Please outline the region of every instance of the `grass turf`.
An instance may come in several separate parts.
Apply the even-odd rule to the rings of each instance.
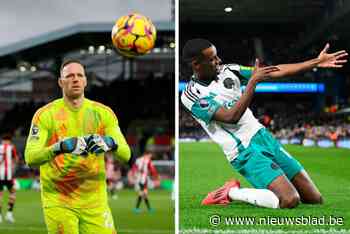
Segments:
[[[350,150],[331,148],[327,149],[312,147],[306,147],[289,145],[285,148],[302,164],[324,197],[325,203],[321,205],[309,205],[301,204],[295,209],[275,209],[260,208],[240,202],[233,202],[228,207],[214,206],[200,206],[201,200],[211,191],[222,185],[228,179],[233,177],[240,180],[242,187],[251,187],[243,177],[233,170],[218,146],[212,143],[180,143],[180,152],[179,171],[180,181],[179,196],[180,210],[179,214],[180,232],[185,233],[209,233],[213,231],[227,233],[246,233],[250,231],[254,233],[281,232],[293,233],[295,231],[301,233],[319,233],[320,229],[328,233],[333,233],[342,230],[346,233],[350,232]],[[282,224],[286,221],[274,221],[277,225],[252,224],[252,216],[257,220],[268,215],[272,221],[276,217],[293,217],[299,219],[299,225],[293,224]],[[221,223],[215,226],[210,224],[209,220],[212,215],[218,215],[221,219]],[[225,224],[227,218],[233,217],[235,224]],[[304,219],[311,219],[311,224]],[[334,224],[336,216],[338,224]],[[334,225],[329,224],[331,218]],[[314,225],[317,221],[320,225]]]
[[[114,200],[110,199],[109,202],[113,215],[118,234],[169,234],[175,232],[174,217],[174,203],[171,199],[170,192],[161,190],[150,191],[149,196],[152,207],[156,210],[152,213],[148,213],[143,202],[141,206],[142,211],[139,215],[132,212],[136,199],[136,192],[129,190],[123,190],[118,193],[118,199]],[[18,191],[16,204],[14,210],[14,215],[16,222],[12,224],[3,221],[0,225],[0,234],[43,234],[47,233],[42,211],[40,197],[40,193],[35,191]],[[4,216],[7,208],[7,193],[5,190],[4,194],[3,211]]]

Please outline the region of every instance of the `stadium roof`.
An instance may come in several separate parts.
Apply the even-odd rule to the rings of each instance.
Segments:
[[[21,41],[0,47],[0,57],[10,54],[15,53],[19,51],[34,47],[44,44],[62,39],[71,36],[82,33],[94,33],[105,32],[109,33],[113,26],[113,22],[108,23],[80,23],[57,30],[46,33],[27,39],[21,40]],[[155,25],[158,31],[174,31],[175,26],[173,22],[166,22],[154,22]]]
[[[219,22],[242,23],[251,22],[255,23],[278,22],[278,23],[285,22],[301,22],[308,23],[304,21],[318,20],[317,17],[322,15],[327,6],[325,0],[270,0],[266,1],[256,0],[234,0],[236,1],[218,0],[214,1],[210,0],[179,0],[180,22]],[[225,12],[224,9],[229,7],[232,9],[226,9],[230,12]]]
[[[99,48],[101,46],[112,49],[110,34],[113,24],[120,16],[136,12],[144,15],[150,18],[156,26],[158,32],[156,46],[161,46],[170,41],[173,41],[175,25],[174,20],[174,2],[171,0],[152,0],[152,2],[135,0],[121,1],[123,0],[103,0],[99,1],[89,0],[62,0],[58,1],[34,0],[27,0],[25,1],[15,0],[3,2],[0,9],[0,29],[3,33],[0,39],[0,80],[6,77],[13,77],[17,71],[10,71],[13,69],[17,69],[21,63],[27,63],[35,65],[42,62],[47,63],[52,60],[59,60],[68,53],[86,50],[91,47]]]
[[[232,32],[236,30],[235,26],[243,27],[248,32],[263,31],[267,33],[278,33],[283,30],[296,33],[298,39],[295,43],[295,49],[300,51],[308,48],[315,42],[322,45],[326,42],[331,42],[333,50],[338,49],[345,49],[350,51],[350,32],[349,28],[350,16],[350,1],[346,0],[307,0],[269,0],[265,1],[257,0],[237,0],[233,1],[221,0],[211,1],[213,0],[179,0],[179,12],[181,25],[188,26],[190,31],[191,26],[200,24],[215,27],[215,23],[219,28],[224,26],[227,31],[227,25],[232,25]],[[350,71],[350,66],[346,65],[345,69]]]

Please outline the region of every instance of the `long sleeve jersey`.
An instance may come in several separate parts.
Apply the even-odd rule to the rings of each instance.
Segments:
[[[127,162],[131,156],[130,149],[119,127],[117,118],[111,109],[104,105],[85,98],[81,107],[77,109],[70,108],[62,98],[54,101],[39,109],[34,115],[25,150],[25,157],[26,163],[30,166],[40,166],[41,195],[44,207],[59,206],[63,206],[83,208],[102,206],[107,204],[107,200],[105,176],[104,154],[94,154],[90,153],[85,156],[66,153],[57,155],[53,151],[53,145],[64,138],[71,137],[86,136],[92,134],[98,134],[112,137],[119,147],[112,152],[115,158],[123,162]]]

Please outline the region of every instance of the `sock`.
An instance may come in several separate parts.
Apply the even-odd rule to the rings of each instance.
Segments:
[[[229,192],[229,196],[232,200],[236,200],[245,202],[258,206],[269,208],[279,208],[279,200],[277,196],[271,191],[267,189],[242,188],[231,188]]]
[[[117,189],[115,188],[113,188],[111,192],[113,196],[116,195],[117,195]]]
[[[147,208],[148,208],[149,211],[151,209],[149,201],[147,197],[144,198]]]
[[[11,192],[9,196],[8,209],[8,211],[12,211],[15,203],[16,197],[16,193],[12,192]]]
[[[9,201],[8,206],[8,211],[12,212],[13,211],[14,203],[10,203]]]
[[[141,200],[142,199],[141,196],[138,196],[136,206],[137,210],[140,206]]]

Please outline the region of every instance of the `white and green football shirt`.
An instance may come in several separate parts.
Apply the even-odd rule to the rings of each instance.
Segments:
[[[251,76],[252,75],[253,67],[247,67],[234,64],[227,64],[222,66],[221,70],[216,79],[207,84],[197,79],[193,76],[191,80],[187,85],[181,96],[181,100],[185,107],[190,111],[192,115],[204,129],[213,141],[221,146],[227,158],[230,162],[238,156],[238,153],[248,146],[252,138],[263,125],[258,122],[249,108],[245,111],[240,120],[236,123],[229,124],[214,120],[213,117],[215,113],[221,106],[228,109],[234,106],[234,104],[238,101],[242,94],[241,85],[245,85]]]

